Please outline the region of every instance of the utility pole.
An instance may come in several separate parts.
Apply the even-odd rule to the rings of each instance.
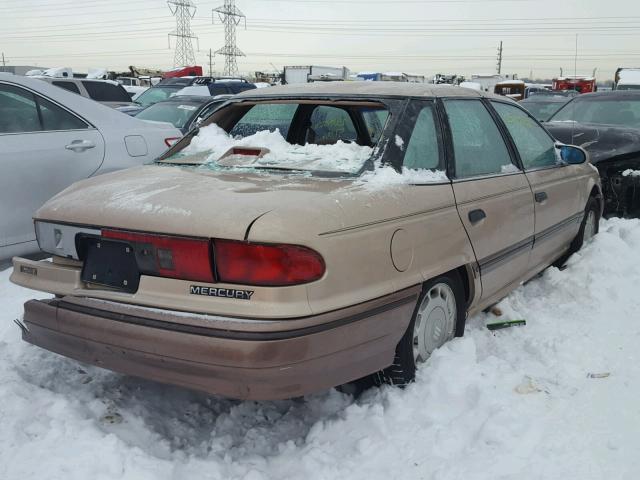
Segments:
[[[176,17],[176,28],[175,32],[169,33],[169,37],[173,36],[176,37],[176,46],[174,60],[174,67],[196,64],[192,43],[192,39],[198,39],[191,29],[191,20],[194,16],[196,11],[196,5],[190,0],[168,0],[168,5],[172,14]]]
[[[503,43],[501,40],[498,48],[497,63],[497,74],[501,74],[502,61],[503,47]]]
[[[213,77],[212,70],[213,72],[212,67],[213,64],[212,59],[212,50],[210,47],[209,52],[209,76],[212,77]]]
[[[219,20],[225,25],[225,46],[214,53],[225,56],[225,62],[224,75],[231,76],[237,76],[238,70],[236,57],[246,55],[237,47],[236,40],[236,28],[243,19],[246,27],[246,16],[235,5],[235,0],[225,0],[223,5],[212,10],[212,22],[215,23],[215,15],[217,12]]]

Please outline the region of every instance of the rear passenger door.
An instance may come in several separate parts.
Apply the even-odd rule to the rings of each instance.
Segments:
[[[524,174],[517,165],[503,134],[489,109],[481,99],[447,99],[442,101],[449,130],[449,158],[453,159],[451,175],[453,179],[453,188],[460,217],[469,237],[479,264],[482,283],[482,298],[487,299],[499,294],[513,283],[522,280],[528,269],[530,252],[533,244],[534,222],[534,210],[531,190]]]
[[[0,168],[0,246],[16,245],[35,240],[32,218],[34,213],[43,203],[75,181],[88,177],[99,168],[104,156],[104,142],[100,133],[92,126],[70,111],[20,86],[0,82]]]
[[[562,254],[576,235],[583,217],[588,195],[587,185],[588,179],[584,174],[579,174],[580,167],[566,164],[560,159],[559,150],[555,148],[555,140],[525,111],[516,106],[496,101],[492,103],[512,138],[533,191],[535,203],[535,240],[531,260],[531,268],[542,268],[550,264]]]

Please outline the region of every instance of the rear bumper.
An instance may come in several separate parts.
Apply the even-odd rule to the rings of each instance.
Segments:
[[[161,312],[85,299],[68,298],[43,301],[32,300],[25,304],[23,339],[30,343],[71,358],[122,373],[234,398],[260,400],[291,398],[322,390],[354,380],[392,364],[396,346],[408,326],[421,288],[415,287],[362,304],[312,317],[269,321],[195,316],[169,312]]]

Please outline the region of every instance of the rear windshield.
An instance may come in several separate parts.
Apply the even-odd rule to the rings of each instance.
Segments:
[[[140,119],[164,122],[168,122],[172,124],[177,128],[183,128],[195,115],[200,108],[200,104],[189,103],[185,102],[176,102],[170,101],[168,102],[162,102],[151,105],[138,113],[136,117]]]
[[[582,100],[578,98],[567,104],[551,118],[551,121],[573,121],[581,123],[603,124],[630,127],[631,128],[640,128],[640,97],[636,99],[603,97]]]
[[[135,99],[136,103],[146,107],[150,105],[166,99],[177,92],[183,88],[183,86],[176,85],[178,86],[162,87],[153,87],[148,89]]]
[[[92,99],[101,102],[131,102],[130,98],[127,92],[121,85],[117,85],[106,82],[86,81],[82,81],[83,85]]]
[[[335,102],[328,104],[305,102],[260,102],[255,104],[239,103],[233,104],[217,112],[211,119],[219,123],[205,126],[179,151],[161,161],[169,163],[196,164],[211,168],[244,168],[353,174],[358,173],[372,155],[390,115],[388,109],[382,104],[358,102]]]

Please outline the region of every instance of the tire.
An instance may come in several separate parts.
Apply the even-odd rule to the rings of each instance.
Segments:
[[[466,308],[464,296],[464,291],[460,277],[455,273],[438,277],[425,283],[411,321],[407,330],[397,346],[393,364],[372,376],[376,385],[388,384],[398,386],[404,386],[413,382],[419,364],[427,360],[433,351],[441,346],[455,336],[462,336],[466,319]]]
[[[600,210],[598,202],[595,197],[590,197],[585,208],[585,213],[578,233],[576,237],[572,242],[569,250],[568,255],[575,253],[581,249],[585,242],[587,242],[599,232]]]

